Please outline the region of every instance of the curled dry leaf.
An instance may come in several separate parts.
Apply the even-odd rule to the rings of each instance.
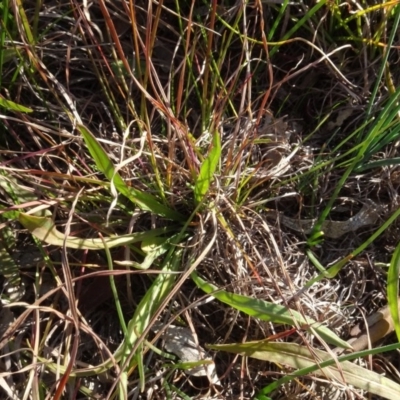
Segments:
[[[364,204],[362,208],[357,214],[345,221],[335,221],[325,220],[322,225],[321,229],[328,238],[336,239],[349,232],[354,232],[362,227],[375,224],[379,220],[380,215],[386,208],[385,206],[376,204],[370,200]],[[311,233],[312,230],[318,219],[304,219],[290,218],[282,214],[272,210],[268,210],[267,217],[276,219],[280,217],[281,224],[295,231],[307,234]]]
[[[211,358],[201,346],[197,345],[195,339],[191,330],[185,327],[171,325],[164,329],[161,337],[164,341],[164,346],[167,351],[176,355],[183,362],[192,362],[207,361],[207,363],[189,369],[185,371],[188,375],[200,377],[201,376],[207,376],[211,383],[216,384],[220,384],[215,368],[215,365]],[[163,329],[163,323],[154,323],[152,330],[156,333]]]
[[[394,325],[388,304],[387,305],[368,317],[366,321],[368,326],[366,329],[357,331],[358,326],[351,331],[353,337],[348,342],[353,348],[355,352],[364,350],[394,331]],[[338,348],[334,350],[338,353],[342,353],[343,349]],[[400,299],[398,299],[398,305],[400,309]]]

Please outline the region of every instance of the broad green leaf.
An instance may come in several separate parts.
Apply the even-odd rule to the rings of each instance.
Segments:
[[[32,234],[39,239],[49,244],[59,246],[63,246],[65,235],[56,229],[52,219],[44,217],[39,217],[26,214],[20,213],[19,218],[19,222]],[[108,248],[126,245],[148,239],[152,237],[164,234],[173,229],[171,228],[159,228],[146,232],[136,233],[125,235],[103,238]],[[85,239],[72,236],[68,236],[65,242],[67,248],[95,250],[104,249],[104,244],[101,238]]]
[[[219,133],[218,131],[215,131],[213,138],[213,146],[209,154],[201,166],[200,171],[195,184],[194,193],[197,204],[201,202],[208,191],[214,176],[221,154],[221,145]]]
[[[400,329],[399,306],[399,283],[400,261],[400,242],[396,248],[391,260],[388,272],[387,281],[387,293],[389,306],[395,329],[398,340],[400,343]]]
[[[298,369],[309,369],[309,371],[303,371],[302,375],[312,372],[319,376],[326,376],[331,377],[339,382],[343,382],[342,373],[347,385],[351,385],[388,399],[398,400],[400,391],[400,385],[381,375],[367,369],[361,367],[349,361],[335,360],[327,353],[317,349],[313,349],[311,354],[309,347],[299,345],[294,343],[283,343],[269,342],[264,340],[254,342],[219,345],[211,345],[205,346],[209,349],[230,352],[230,353],[239,354],[265,361],[288,365],[293,368]],[[290,377],[300,376],[300,373],[294,372]],[[340,362],[340,371],[336,362]]]
[[[92,157],[96,164],[98,169],[114,184],[117,191],[126,197],[140,208],[143,210],[152,212],[158,215],[174,220],[180,221],[184,220],[183,216],[179,213],[162,204],[152,195],[127,186],[123,179],[115,169],[113,164],[107,154],[91,132],[87,128],[82,125],[78,125],[78,129],[82,135]]]
[[[260,299],[256,299],[246,296],[232,293],[219,289],[215,286],[205,281],[194,272],[191,275],[193,280],[200,289],[216,298],[220,301],[232,307],[249,315],[266,321],[270,321],[276,323],[292,325],[300,325],[310,332],[315,331],[324,341],[342,348],[352,348],[349,344],[341,339],[333,332],[325,326],[319,324],[311,318],[305,318],[298,312],[277,304],[271,303]]]
[[[19,112],[30,113],[34,111],[32,109],[21,105],[9,100],[7,100],[0,96],[0,106],[6,109],[7,110],[17,111]]]

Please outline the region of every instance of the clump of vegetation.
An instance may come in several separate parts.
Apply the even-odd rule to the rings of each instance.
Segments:
[[[115,399],[225,399],[352,398],[369,394],[395,400],[400,392],[398,355],[400,332],[398,297],[398,277],[400,265],[399,204],[400,76],[397,68],[400,8],[397,2],[360,2],[196,1],[80,2],[3,0],[0,6],[0,103],[1,269],[2,285],[0,323],[2,368],[0,390],[9,399]]]

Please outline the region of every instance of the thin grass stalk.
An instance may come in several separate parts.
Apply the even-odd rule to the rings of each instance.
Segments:
[[[211,69],[212,52],[214,37],[215,33],[213,31],[215,27],[216,18],[217,12],[217,0],[212,0],[211,6],[211,10],[209,16],[210,20],[207,32],[204,34],[207,38],[206,45],[207,45],[206,52],[204,59],[204,69],[203,80],[202,101],[201,105],[202,117],[202,130],[203,132],[208,128],[211,111],[214,103],[214,99],[212,95],[209,96],[209,89]]]
[[[351,253],[333,265],[328,269],[324,269],[320,263],[318,269],[326,271],[324,272],[308,282],[304,287],[310,287],[315,283],[326,277],[331,278],[335,277],[340,271],[348,262],[359,254],[364,250],[388,228],[400,215],[400,209],[398,209],[392,216],[387,219],[387,221],[375,231],[373,235],[372,235],[356,249]],[[315,258],[310,260],[314,262],[318,259]]]
[[[7,35],[7,25],[9,18],[9,0],[2,0],[2,18],[0,22],[1,29],[0,32],[0,89],[2,89],[3,65],[4,67],[5,57],[5,43]]]
[[[395,17],[389,38],[386,46],[384,52],[382,60],[379,71],[378,71],[374,86],[371,94],[369,100],[367,110],[366,108],[365,120],[368,120],[372,112],[375,102],[378,91],[381,86],[382,78],[384,74],[386,66],[390,52],[389,49],[391,49],[398,31],[400,20],[400,5],[397,5],[394,12]]]
[[[400,329],[399,306],[399,287],[400,265],[400,242],[396,247],[391,260],[388,272],[387,281],[387,292],[388,302],[390,310],[394,325],[395,331],[397,336],[397,340],[400,344]]]
[[[125,337],[126,337],[128,333],[127,331],[127,327],[123,313],[116,284],[115,285],[115,281],[114,277],[111,273],[109,277],[110,281],[110,284],[113,295],[119,321],[120,326]],[[113,262],[111,254],[106,242],[101,234],[100,237],[102,239],[106,256],[109,271],[113,272]]]

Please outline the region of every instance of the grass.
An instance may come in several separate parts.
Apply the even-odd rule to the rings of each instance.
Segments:
[[[400,88],[396,63],[400,7],[396,1],[290,3],[260,2],[197,2],[193,1],[96,3],[1,0],[0,11],[0,161],[2,310],[0,314],[1,358],[0,392],[9,399],[129,399],[238,399],[341,398],[363,397],[396,399],[400,390],[398,357],[400,332],[398,305],[399,235],[399,190]],[[363,350],[343,353],[354,328],[388,303],[395,330]],[[378,217],[369,226],[357,220],[366,203]],[[347,226],[338,236],[326,230]],[[311,232],[300,229],[313,220]]]

